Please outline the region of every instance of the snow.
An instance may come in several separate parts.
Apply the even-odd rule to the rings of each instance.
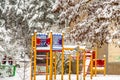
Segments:
[[[120,80],[120,75],[105,75],[107,76],[100,75],[95,76],[97,77],[94,76],[92,80]],[[20,78],[18,74],[17,73],[15,77],[12,77],[0,78],[0,80],[23,80],[21,79]],[[36,78],[36,80],[46,80],[45,76],[46,77],[47,76],[43,75],[38,75]],[[75,74],[71,74],[71,80],[76,80],[76,75]],[[68,74],[65,74],[63,78],[65,79],[63,80],[68,80]],[[61,80],[61,75],[57,75],[56,78],[56,80]],[[90,75],[87,75],[86,80],[90,80]],[[82,76],[80,75],[79,75],[79,78]],[[30,80],[28,79],[30,78],[26,79],[26,80]],[[80,79],[79,79],[79,80],[80,80]]]
[[[38,16],[38,14],[34,14],[34,15],[31,20],[31,21],[35,20]]]
[[[114,75],[108,75],[104,77],[103,75],[97,75],[97,77],[93,77],[93,79],[91,80],[119,80],[120,78],[120,76]],[[37,76],[37,80],[42,79],[40,80],[45,80],[45,76]],[[76,75],[75,74],[71,74],[72,76],[71,75],[71,80],[76,80]],[[56,80],[61,80],[61,75],[57,75],[56,79],[57,78]],[[64,80],[68,80],[68,75],[66,75],[68,74],[64,75]],[[90,80],[90,76],[89,74],[86,78],[86,80]],[[79,74],[79,79],[81,77]]]
[[[37,50],[50,50],[50,47],[37,47]]]
[[[58,22],[61,23],[65,24],[63,25],[69,24],[71,21],[76,24],[71,25],[66,25],[68,26],[71,26],[71,30],[68,34],[67,38],[69,39],[71,43],[75,43],[77,41],[81,41],[79,42],[86,41],[87,41],[91,43],[96,43],[98,41],[100,44],[100,46],[102,41],[104,42],[102,43],[107,43],[105,37],[107,36],[111,36],[112,38],[111,34],[112,34],[108,28],[112,23],[113,18],[116,19],[118,18],[120,14],[118,13],[120,8],[119,2],[118,0],[100,1],[95,1],[83,0],[76,3],[72,3],[72,5],[69,5],[69,3],[67,3],[71,1],[71,0],[68,1],[57,0],[55,4],[54,4],[52,9],[57,12],[61,14],[59,14],[59,18]],[[119,26],[119,21],[120,21],[119,19],[115,21],[115,25],[117,22],[117,26]],[[117,29],[114,28],[113,32],[117,30]],[[116,4],[114,6],[114,3],[118,3]],[[79,18],[80,17],[80,21],[79,21],[78,17]],[[85,14],[84,16],[85,13],[87,16],[86,18]],[[74,26],[76,28],[72,28]],[[82,18],[84,19],[81,20],[81,18]],[[76,0],[72,0],[73,1],[75,1]],[[79,17],[76,16],[80,15],[79,16]],[[83,17],[85,16],[85,18]],[[97,20],[98,18],[98,22]],[[86,5],[88,6],[85,6]]]
[[[100,70],[104,70],[104,67],[96,67],[96,69]],[[95,67],[92,68],[95,69]]]
[[[29,7],[29,9],[33,8],[35,5],[31,4]]]
[[[116,42],[118,43],[117,44],[120,46],[120,40]]]
[[[87,73],[90,63],[90,58],[88,59],[86,59],[85,68],[85,73]],[[83,70],[82,68],[82,76],[83,74],[84,68]]]
[[[46,3],[47,2],[43,1],[40,3],[40,7],[44,6]]]
[[[64,45],[64,48],[71,48],[75,49],[77,46],[78,48],[78,45]],[[79,47],[79,48],[83,49],[87,48],[84,46],[79,46]]]
[[[17,9],[17,15],[22,14],[23,14],[22,10],[21,9]]]
[[[64,45],[64,48],[70,48],[74,49],[78,47],[77,45]],[[50,50],[50,47],[37,47],[37,50]],[[53,49],[60,49],[61,51],[62,47],[53,47]],[[85,46],[79,46],[79,48],[84,49],[85,49]]]
[[[1,45],[0,47],[0,51],[5,51],[2,47]]]
[[[54,19],[54,15],[53,14],[49,14],[45,17],[52,19]]]
[[[113,32],[112,35],[113,36],[117,34],[120,34],[120,30],[117,30]]]
[[[46,22],[44,26],[44,28],[46,28],[50,26],[50,23]]]

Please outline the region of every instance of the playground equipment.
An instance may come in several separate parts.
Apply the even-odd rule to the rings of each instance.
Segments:
[[[62,67],[61,70],[61,80],[64,80],[63,76],[64,74],[64,51],[67,50],[76,50],[76,56],[73,56],[69,55],[69,80],[71,80],[71,68],[72,62],[71,64],[72,58],[75,58],[76,60],[76,80],[79,80],[79,74],[82,74],[83,78],[83,80],[86,80],[86,78],[85,78],[87,74],[88,74],[92,75],[90,77],[92,80],[93,72],[94,70],[96,75],[97,66],[96,53],[95,54],[92,52],[88,52],[84,49],[79,46],[65,46],[64,43],[64,37],[63,39],[64,33],[60,34],[62,33],[54,33],[50,32],[49,34],[44,33],[40,33],[34,32],[34,35],[32,37],[32,43],[31,60],[31,80],[36,80],[36,75],[39,74],[41,75],[44,74],[46,75],[46,80],[53,80],[53,73],[54,75],[54,80],[56,80],[56,56],[57,52],[61,52]],[[42,67],[40,66],[44,66],[46,71],[42,72],[44,71],[39,72],[39,70],[37,70],[37,67]],[[80,68],[81,66],[82,70],[80,72]],[[80,60],[82,60],[82,65],[80,61]],[[42,60],[46,62],[41,62]],[[106,65],[105,63],[104,61],[104,65]],[[81,51],[83,52],[80,52]],[[91,72],[88,72],[89,71]]]
[[[15,65],[4,64],[0,63],[0,75],[5,77],[15,76],[16,73],[16,66]],[[9,60],[3,60],[6,61],[6,62],[9,61]],[[10,61],[12,61],[10,60]]]
[[[101,59],[97,59],[97,50],[98,49],[92,51],[92,58],[93,64],[92,69],[93,73],[92,71],[93,75],[97,76],[96,75],[98,71],[102,71],[105,77],[106,73],[106,56],[104,55],[103,57],[105,58]]]
[[[77,51],[76,56],[72,56],[72,58],[76,59],[76,80],[79,80],[80,76],[79,78],[80,73],[83,78],[83,80],[86,80],[86,75],[89,74],[90,74],[90,78],[92,79],[92,54],[88,53],[85,53],[87,52],[83,49],[81,53],[79,54]],[[88,70],[89,68],[90,66],[90,71]],[[79,69],[80,68],[82,69]],[[70,80],[70,79],[69,78],[69,80]]]
[[[40,33],[36,33],[35,31],[34,36],[32,36],[32,45],[33,53],[34,53],[33,55],[31,51],[31,55],[32,57],[31,60],[32,60],[31,63],[31,69],[34,69],[32,70],[34,71],[31,70],[31,80],[34,80],[32,79],[36,80],[36,73],[37,75],[36,68],[36,64],[37,66],[39,65],[35,63],[39,60],[37,60],[38,53],[44,52],[45,53],[50,53],[49,57],[50,56],[49,58],[47,55],[47,58],[44,56],[44,58],[42,54],[42,57],[40,54],[40,57],[44,59],[46,58],[47,59],[47,60],[46,64],[47,64],[46,68],[47,74],[46,72],[47,76],[46,74],[46,80],[48,77],[48,58],[50,62],[50,69],[49,73],[50,71],[50,75],[49,79],[52,80],[53,70],[53,52],[59,51],[62,52],[62,34],[52,34],[52,33],[51,31],[49,35]],[[53,73],[56,74],[56,71]],[[54,39],[55,40],[52,39],[53,37]],[[54,68],[55,70],[57,69],[55,68]],[[43,66],[45,66],[44,64]],[[64,54],[63,55],[64,57]],[[33,61],[35,62],[32,62]],[[55,62],[54,63],[55,65]]]

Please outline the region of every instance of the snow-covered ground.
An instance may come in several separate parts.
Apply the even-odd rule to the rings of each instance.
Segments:
[[[92,80],[120,80],[120,75],[107,75],[105,76],[101,75],[97,75],[95,78],[94,76]],[[46,76],[37,76],[37,80],[46,80],[45,77]],[[74,74],[71,75],[71,80],[76,80],[76,75]],[[61,75],[57,75],[56,79],[57,78],[56,80],[61,80]],[[64,80],[69,80],[68,77],[68,75],[64,75]],[[86,78],[86,80],[91,80],[90,77],[90,76],[89,74]],[[80,80],[80,76],[79,75],[79,80]]]
[[[101,75],[97,75],[95,78],[94,76],[92,80],[120,80],[120,75],[107,75],[105,76]],[[0,80],[23,80],[19,78],[17,74],[15,77],[12,77],[0,78]],[[37,76],[37,79],[35,80],[46,80],[45,77],[45,75],[40,75],[42,76]],[[71,75],[71,80],[76,80],[76,75],[74,74]],[[61,75],[57,75],[56,79],[57,78],[56,80],[61,80]],[[68,75],[64,75],[64,80],[68,80]],[[89,74],[86,78],[86,80],[91,80],[90,77],[90,76]],[[29,78],[25,80],[31,80]],[[80,77],[80,76],[79,75],[79,77]],[[54,80],[54,79],[53,78],[53,80]],[[80,80],[80,79],[79,78],[79,80]]]

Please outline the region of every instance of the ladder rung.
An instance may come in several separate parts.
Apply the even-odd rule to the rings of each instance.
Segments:
[[[46,57],[46,55],[36,55],[38,56],[42,56]]]
[[[44,75],[49,73],[43,72],[37,72],[36,75]]]
[[[46,64],[37,64],[37,66],[46,66]]]

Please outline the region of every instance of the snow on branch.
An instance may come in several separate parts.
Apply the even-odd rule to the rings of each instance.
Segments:
[[[104,43],[108,43],[109,41],[109,40],[113,39],[113,35],[112,34],[119,29],[120,31],[120,28],[117,28],[117,26],[120,26],[120,7],[120,1],[118,0],[110,0],[106,1],[102,0],[98,1],[90,0],[78,0],[78,2],[74,2],[77,0],[56,0],[56,3],[54,5],[52,10],[56,13],[56,12],[60,13],[59,18],[59,23],[66,24],[66,20],[67,20],[69,25],[67,26],[70,26],[71,22],[74,22],[72,29],[68,34],[66,38],[67,39],[68,39],[72,42],[82,42],[84,41],[89,42],[94,44],[95,43],[100,44],[98,45],[103,45]],[[118,33],[116,34],[119,34],[119,30]],[[114,26],[111,26],[112,25]]]

